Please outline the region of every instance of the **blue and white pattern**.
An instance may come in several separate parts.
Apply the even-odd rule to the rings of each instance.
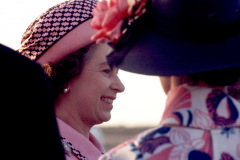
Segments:
[[[226,94],[220,89],[215,89],[199,87],[192,87],[184,85],[174,89],[169,92],[165,110],[159,127],[148,130],[136,136],[135,138],[121,144],[104,155],[99,159],[104,160],[158,160],[236,160],[240,160],[240,103],[232,97]]]

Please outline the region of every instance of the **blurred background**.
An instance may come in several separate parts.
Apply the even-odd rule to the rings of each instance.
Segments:
[[[114,108],[112,112],[112,117],[110,121],[97,126],[92,130],[105,146],[106,150],[117,145],[117,144],[132,137],[138,133],[148,128],[157,126],[161,118],[164,107],[166,96],[163,92],[158,77],[135,74],[120,70],[118,75],[125,86],[125,92],[118,94],[117,98],[114,102]],[[22,35],[27,28],[29,24],[43,12],[45,12],[48,8],[64,1],[65,0],[1,0],[0,3],[0,43],[16,50],[19,48]]]

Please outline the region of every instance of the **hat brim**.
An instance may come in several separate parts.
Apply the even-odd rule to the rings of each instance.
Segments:
[[[163,36],[153,32],[149,29],[145,29],[147,30],[131,45],[127,45],[117,52],[122,52],[127,51],[127,53],[118,66],[120,69],[136,73],[150,75],[170,76],[173,75],[185,75],[189,74],[209,71],[240,66],[240,33],[224,41],[213,43],[205,43],[195,42]],[[111,57],[107,60],[111,61]],[[123,54],[121,53],[114,53],[117,54]]]

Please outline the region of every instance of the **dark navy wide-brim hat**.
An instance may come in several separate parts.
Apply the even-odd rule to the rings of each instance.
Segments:
[[[112,52],[108,57],[109,65],[117,65],[120,69],[141,74],[166,76],[175,75],[183,75],[229,68],[240,66],[240,0],[154,0],[150,0],[147,5],[147,12],[127,27],[127,32],[121,38],[118,44],[110,44],[113,48]]]

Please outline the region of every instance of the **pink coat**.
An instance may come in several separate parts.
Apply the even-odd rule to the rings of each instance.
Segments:
[[[98,157],[104,153],[104,149],[103,147],[95,137],[90,133],[89,138],[90,139],[88,139],[77,131],[61,120],[57,118],[58,125],[62,142],[65,152],[65,156],[66,160],[79,160],[79,159],[83,160],[87,159],[88,160],[94,160],[98,159]]]

